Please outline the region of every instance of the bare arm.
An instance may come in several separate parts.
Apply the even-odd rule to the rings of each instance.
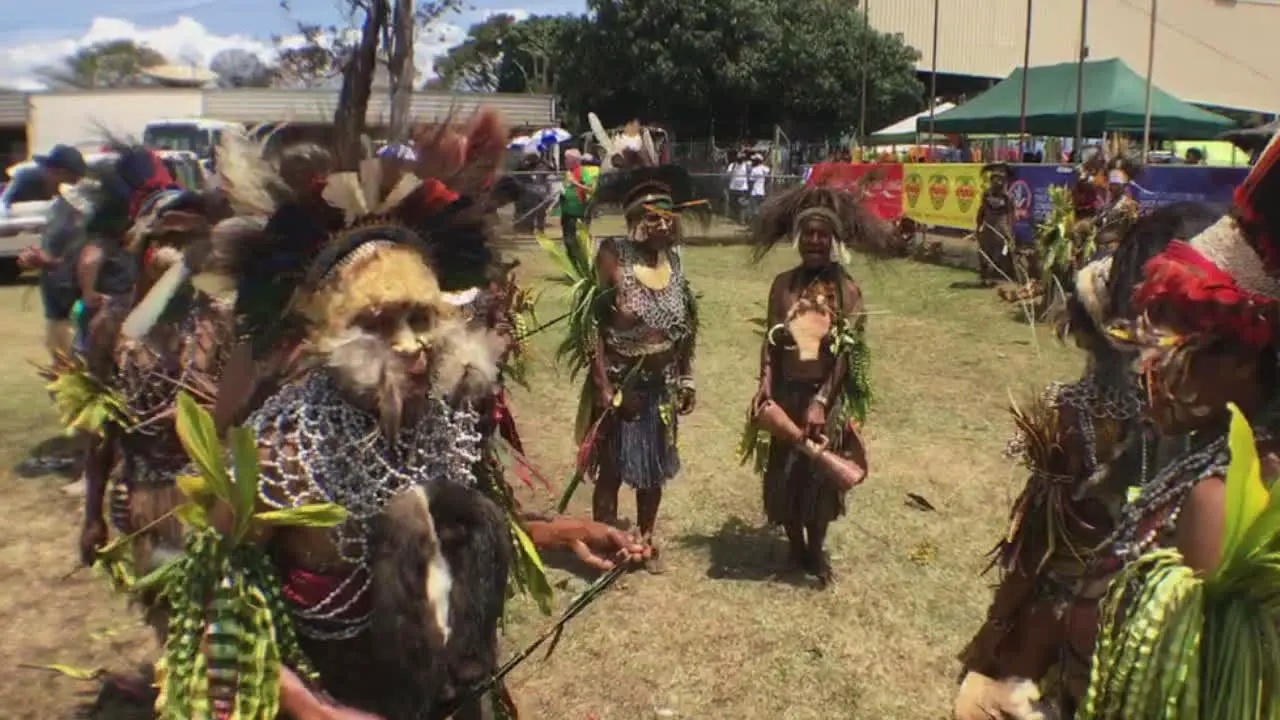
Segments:
[[[98,276],[102,267],[105,255],[100,245],[91,242],[83,248],[76,262],[76,275],[81,297],[84,301],[86,306],[95,307],[101,302],[102,298],[96,289]]]
[[[1225,480],[1220,477],[1208,477],[1196,483],[1184,503],[1177,522],[1176,535],[1177,548],[1183,556],[1185,564],[1201,573],[1208,572],[1217,566],[1221,558],[1221,542],[1225,516]]]
[[[782,318],[781,299],[787,280],[790,276],[790,272],[777,275],[771,285],[766,303],[765,334],[761,344],[758,399],[763,400],[770,397],[773,384],[773,362],[774,356],[769,336],[770,331]]]

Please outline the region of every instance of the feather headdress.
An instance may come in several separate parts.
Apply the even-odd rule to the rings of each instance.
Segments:
[[[1231,338],[1254,347],[1262,347],[1275,340],[1274,325],[1280,315],[1280,249],[1276,246],[1280,224],[1280,145],[1274,138],[1243,184],[1236,191],[1233,211],[1188,241],[1174,240],[1163,252],[1150,259],[1145,266],[1145,278],[1134,294],[1135,309],[1159,324],[1171,325],[1182,334],[1202,334]],[[1119,327],[1115,332],[1121,337],[1133,337],[1133,328]]]
[[[853,191],[815,184],[805,184],[792,187],[771,196],[766,200],[752,229],[752,257],[754,262],[760,261],[779,241],[794,239],[804,224],[812,219],[821,220],[830,226],[837,241],[842,246],[879,257],[891,257],[897,254],[893,228],[874,212],[863,205],[860,191]]]
[[[632,155],[633,162],[602,176],[597,187],[595,200],[600,203],[620,205],[629,221],[649,212],[689,214],[702,223],[709,222],[711,209],[707,200],[695,198],[692,179],[685,169],[676,165],[661,165],[649,164],[645,159],[648,155],[642,152]]]

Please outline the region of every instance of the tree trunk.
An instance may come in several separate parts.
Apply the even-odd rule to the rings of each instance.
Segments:
[[[367,9],[359,43],[343,71],[343,80],[334,121],[337,161],[340,168],[355,171],[363,155],[361,137],[365,128],[365,123],[375,71],[381,30],[388,20],[388,0],[370,0],[370,5]]]
[[[395,0],[392,16],[392,46],[389,53],[389,71],[392,81],[389,140],[393,142],[403,142],[409,137],[411,121],[411,107],[415,74],[414,59],[414,45],[415,23],[414,0]]]

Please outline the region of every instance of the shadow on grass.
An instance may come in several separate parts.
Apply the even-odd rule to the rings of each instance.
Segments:
[[[713,534],[690,533],[675,538],[675,543],[686,548],[708,549],[710,557],[710,565],[705,573],[708,578],[725,580],[758,581],[776,580],[802,587],[816,586],[816,583],[788,565],[788,543],[776,530],[768,526],[755,526],[733,515]]]
[[[81,471],[82,455],[79,438],[58,435],[42,441],[32,448],[27,456],[16,463],[12,469],[16,476],[27,478],[32,478],[55,475],[71,478],[78,477]]]

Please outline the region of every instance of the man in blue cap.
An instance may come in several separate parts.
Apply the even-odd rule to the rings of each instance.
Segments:
[[[40,289],[46,317],[46,344],[51,354],[70,351],[73,334],[70,316],[77,297],[73,281],[74,263],[69,262],[69,252],[80,229],[79,211],[58,192],[63,184],[75,185],[87,174],[87,164],[81,153],[74,147],[60,144],[53,147],[49,153],[33,157],[37,166],[30,171],[41,174],[39,180],[54,197],[38,247],[27,248],[19,257],[19,264],[23,267],[41,270]]]

